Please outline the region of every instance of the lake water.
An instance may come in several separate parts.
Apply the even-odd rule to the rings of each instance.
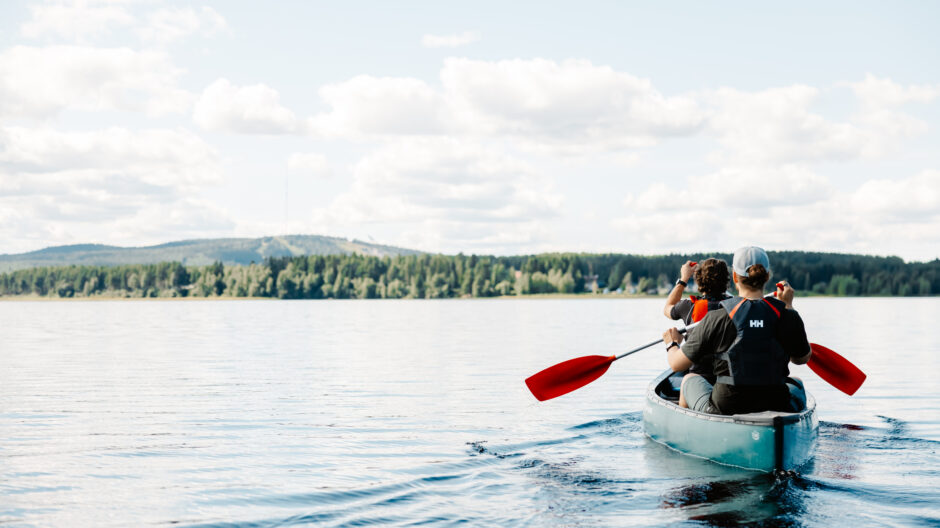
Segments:
[[[16,526],[415,526],[724,526],[747,522],[769,526],[940,526],[940,353],[933,318],[940,310],[940,299],[809,299],[796,299],[811,340],[834,349],[862,368],[870,378],[853,398],[836,391],[805,367],[793,367],[819,402],[820,436],[814,460],[793,477],[776,477],[721,466],[673,452],[645,437],[640,413],[647,383],[666,366],[660,345],[616,362],[600,380],[563,397],[540,404],[529,394],[522,380],[546,366],[586,354],[615,354],[656,339],[670,323],[661,314],[662,300],[558,299],[415,301],[194,301],[0,302],[0,523]]]

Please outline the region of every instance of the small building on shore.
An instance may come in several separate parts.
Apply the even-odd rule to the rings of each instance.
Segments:
[[[584,285],[584,291],[589,291],[593,293],[596,293],[598,289],[598,275],[594,274],[590,275],[583,275]]]

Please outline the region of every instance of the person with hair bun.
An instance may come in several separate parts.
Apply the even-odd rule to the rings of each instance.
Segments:
[[[729,298],[727,291],[730,280],[728,267],[724,259],[708,258],[698,264],[688,260],[680,269],[680,277],[667,298],[663,311],[664,315],[673,320],[683,320],[686,325],[702,320],[708,312],[719,308],[722,301]],[[690,367],[689,372],[702,376],[711,384],[715,383],[713,368],[713,356],[706,355]],[[689,279],[693,277],[701,297],[691,296],[687,299],[682,299],[682,294],[687,286]],[[680,406],[687,407],[686,403],[680,394]]]
[[[686,371],[694,364],[712,357],[715,383],[692,371],[682,379],[680,405],[702,412],[730,415],[771,410],[789,412],[804,404],[805,397],[800,380],[789,377],[788,363],[805,364],[812,355],[802,319],[792,306],[794,291],[785,281],[778,287],[777,298],[765,298],[763,289],[772,275],[767,253],[759,247],[747,246],[738,249],[734,254],[732,279],[737,288],[738,296],[723,300],[718,308],[707,313],[683,346],[683,337],[676,328],[670,328],[662,335],[667,347],[667,361],[674,372]]]
[[[709,310],[717,309],[719,302],[731,297],[726,293],[730,280],[729,271],[725,261],[714,258],[708,258],[698,264],[688,260],[680,269],[680,276],[667,298],[663,311],[665,316],[673,320],[683,320],[687,325],[702,319]],[[688,300],[680,298],[692,277],[702,297],[691,296]]]

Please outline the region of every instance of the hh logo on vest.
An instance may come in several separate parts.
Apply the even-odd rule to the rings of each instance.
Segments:
[[[763,326],[764,321],[762,320],[751,320],[749,321],[751,329],[752,328],[763,328],[764,324]]]

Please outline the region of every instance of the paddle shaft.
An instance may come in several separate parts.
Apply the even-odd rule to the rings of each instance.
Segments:
[[[644,345],[636,348],[616,356],[613,360],[617,360],[653,346],[657,344],[663,344],[663,339],[661,338]],[[679,330],[680,333],[684,334],[693,327],[697,326],[701,322],[696,322],[685,327]]]

